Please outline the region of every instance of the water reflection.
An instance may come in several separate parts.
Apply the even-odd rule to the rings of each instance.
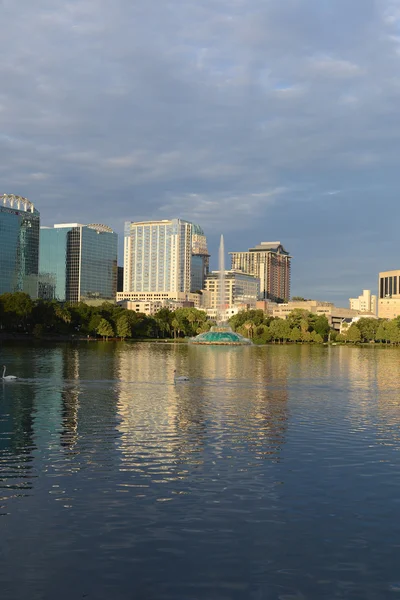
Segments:
[[[396,387],[400,370],[397,351],[338,347],[284,346],[225,348],[163,344],[89,344],[1,349],[5,362],[23,378],[14,385],[0,386],[0,504],[7,530],[0,562],[0,577],[4,599],[93,597],[99,600],[114,597],[243,599],[305,597],[385,597],[395,587],[398,550],[399,433],[400,406]],[[188,383],[173,385],[173,369],[190,377]]]
[[[21,498],[29,494],[36,476],[32,461],[32,453],[35,448],[34,439],[34,423],[33,418],[34,396],[32,389],[25,397],[23,401],[18,397],[12,384],[0,383],[0,399],[1,404],[0,421],[0,515],[7,513],[8,509],[8,503],[14,498]]]

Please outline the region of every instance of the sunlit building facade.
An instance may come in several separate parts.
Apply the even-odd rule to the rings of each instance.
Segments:
[[[291,263],[291,257],[279,241],[275,242],[263,242],[259,245],[244,252],[230,252],[231,258],[231,266],[232,270],[239,270],[252,275],[260,280],[260,299],[267,299],[276,302],[288,301],[290,297]]]
[[[230,308],[236,305],[243,305],[251,308],[255,308],[259,293],[259,280],[253,276],[239,271],[225,271],[223,280],[224,290],[221,294],[221,279],[219,271],[213,271],[206,276],[204,296],[205,298],[204,304],[207,309],[217,309],[220,305],[222,299],[223,308]]]
[[[124,281],[123,292],[128,293],[180,293],[189,293],[203,288],[205,277],[208,271],[208,262],[209,258],[206,239],[204,232],[198,225],[179,219],[158,221],[132,222],[125,222],[124,253]]]
[[[73,302],[83,302],[95,304],[107,301],[115,301],[117,289],[117,263],[118,241],[117,234],[107,226],[98,224],[85,225],[75,223],[71,224],[58,224],[53,227],[41,227],[40,232],[39,289],[39,297],[43,299]]]
[[[355,298],[350,298],[349,301],[350,309],[357,310],[362,312],[376,314],[377,297],[371,294],[371,290],[363,290],[363,294]]]
[[[8,292],[13,293],[21,291],[27,293],[33,298],[37,298],[38,286],[39,248],[40,214],[29,200],[20,196],[5,194],[0,197],[0,294]]]
[[[392,319],[400,316],[400,270],[390,270],[392,271],[380,272],[379,274],[378,287],[378,318]]]

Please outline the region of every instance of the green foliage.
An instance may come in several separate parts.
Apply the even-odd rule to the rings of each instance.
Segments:
[[[299,328],[294,326],[290,333],[290,341],[295,342],[299,342],[301,339],[301,332]]]
[[[361,335],[361,340],[364,342],[368,342],[376,340],[376,334],[381,321],[377,319],[371,318],[367,318],[363,317],[365,318],[360,318],[357,322],[357,326],[359,330]]]
[[[388,322],[386,321],[381,321],[376,332],[375,337],[376,341],[383,342],[387,342],[389,337],[387,329]]]
[[[123,314],[118,318],[117,323],[117,335],[122,339],[124,339],[131,336],[131,328],[129,323],[128,318],[125,314]]]
[[[233,330],[236,331],[241,327],[247,322],[251,321],[254,325],[258,326],[265,323],[265,313],[261,310],[250,310],[246,311],[244,310],[239,312],[235,315],[230,318],[229,323]]]
[[[346,342],[347,341],[348,341],[352,343],[359,343],[361,340],[361,334],[359,329],[356,323],[352,323],[348,329],[345,335]]]
[[[21,329],[25,331],[29,329],[28,320],[32,313],[33,307],[33,302],[28,294],[21,292],[14,293],[5,293],[0,296],[0,302],[2,306],[3,321],[6,323],[11,330],[16,330]]]
[[[316,319],[312,324],[313,329],[316,333],[320,335],[322,339],[323,340],[327,339],[330,329],[329,323],[327,318],[326,315],[319,315]]]
[[[300,301],[306,301],[306,299],[304,297],[300,296],[294,296],[292,299],[293,302]]]
[[[114,334],[113,328],[112,326],[106,319],[102,318],[98,326],[96,331],[98,335],[102,336],[104,338],[112,337]]]

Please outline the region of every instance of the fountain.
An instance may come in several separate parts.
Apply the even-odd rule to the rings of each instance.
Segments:
[[[221,235],[219,251],[219,291],[218,324],[212,327],[209,331],[198,335],[190,340],[190,344],[205,345],[248,345],[252,344],[251,340],[233,331],[226,321],[226,301],[225,278],[225,259],[224,240],[223,235]]]

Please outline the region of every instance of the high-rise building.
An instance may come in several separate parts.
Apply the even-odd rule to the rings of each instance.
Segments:
[[[350,309],[357,310],[362,312],[376,314],[376,309],[377,299],[375,295],[371,295],[371,290],[363,290],[363,294],[356,298],[350,298],[349,301]]]
[[[203,288],[205,275],[208,271],[208,255],[206,238],[203,231],[199,226],[180,219],[158,221],[132,222],[125,222],[124,259],[124,293],[137,292],[189,293]]]
[[[236,305],[241,304],[255,308],[259,294],[259,280],[253,276],[240,271],[229,270],[224,272],[223,283],[225,289],[221,294],[221,280],[220,271],[213,271],[207,275],[205,283],[204,302],[206,308],[213,309],[220,308],[221,298],[223,299],[223,308],[230,308]]]
[[[378,317],[381,318],[392,319],[400,316],[400,270],[390,270],[392,271],[380,272],[379,274],[378,287]]]
[[[250,249],[246,252],[230,252],[231,258],[231,266],[232,270],[239,270],[252,275],[260,280],[260,299],[268,299],[278,303],[290,299],[291,257],[279,241],[275,242],[264,242]]]
[[[39,297],[44,299],[73,302],[99,303],[105,301],[115,301],[117,289],[117,261],[118,243],[117,234],[107,226],[99,224],[84,225],[76,223],[70,224],[57,224],[52,227],[41,227],[40,232],[39,289]]]
[[[20,291],[27,293],[33,298],[37,298],[38,280],[39,246],[40,214],[29,200],[20,196],[5,194],[0,197],[0,294],[8,292],[14,293]]]

